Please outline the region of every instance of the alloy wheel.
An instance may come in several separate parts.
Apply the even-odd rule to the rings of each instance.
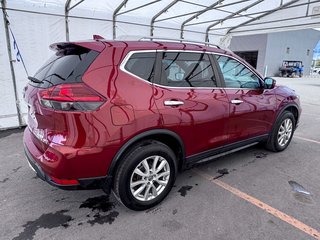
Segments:
[[[169,181],[170,175],[170,167],[168,161],[161,156],[155,155],[146,158],[141,161],[136,167],[133,172],[130,179],[130,189],[132,194],[137,200],[142,201],[149,201],[155,198],[161,194],[166,187]]]
[[[277,137],[278,143],[281,147],[284,147],[289,141],[291,137],[293,128],[293,124],[291,119],[290,118],[286,118],[281,124],[279,129]]]

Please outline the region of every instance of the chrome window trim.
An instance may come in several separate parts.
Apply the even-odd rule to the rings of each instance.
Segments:
[[[221,89],[252,90],[256,90],[258,89],[248,88],[238,88],[218,87],[177,87],[161,85],[159,84],[150,82],[132,73],[125,69],[125,66],[127,62],[133,54],[138,53],[151,53],[156,52],[154,53],[161,52],[183,52],[188,53],[186,52],[195,53],[203,53],[228,57],[233,59],[248,68],[250,72],[252,72],[256,77],[262,81],[264,80],[261,77],[251,70],[251,68],[245,63],[240,62],[239,60],[232,56],[225,54],[202,50],[169,50],[162,49],[158,50],[137,50],[129,51],[122,61],[120,65],[120,70],[134,77],[151,85],[156,85],[154,86],[170,89],[202,89],[206,90],[210,89],[212,90],[217,89]]]
[[[120,65],[120,70],[132,76],[149,84],[153,84],[152,83],[136,75],[125,69],[125,64],[126,66],[127,62],[133,54],[138,53],[155,53],[158,51],[154,50],[138,50],[136,51],[131,51],[127,53],[127,54],[122,61]],[[156,61],[156,58],[155,59]]]
[[[217,53],[213,53],[211,54],[216,55],[223,56],[231,58],[239,63],[243,65],[247,68],[248,68],[248,70],[256,76],[259,80],[263,82],[263,79],[256,73],[252,71],[251,67],[244,62],[241,62],[236,58],[232,56],[225,54]],[[247,89],[247,88],[227,88],[226,86],[226,89]],[[252,89],[253,88],[249,88],[248,89]]]

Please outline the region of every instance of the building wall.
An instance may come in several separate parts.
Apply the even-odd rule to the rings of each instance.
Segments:
[[[279,68],[281,65],[283,60],[293,60],[302,61],[304,66],[304,75],[309,75],[313,56],[313,50],[316,46],[320,38],[320,31],[315,30],[311,29],[305,29],[305,30],[269,33],[267,39],[267,45],[266,50],[265,63],[268,67],[268,76],[277,76],[279,73]],[[309,49],[309,54],[307,53]]]
[[[279,68],[281,65],[283,60],[293,60],[302,61],[304,66],[304,75],[309,75],[313,56],[313,50],[320,39],[320,31],[309,29],[302,30],[281,32],[242,36],[234,36],[231,41],[230,48],[233,51],[258,51],[258,55],[257,70],[263,75],[265,66],[267,66],[267,76],[278,76],[279,72]],[[307,50],[309,50],[309,55],[307,55]]]
[[[265,58],[267,43],[267,34],[256,34],[258,35],[239,36],[233,37],[231,40],[230,46],[229,48],[233,51],[258,51],[257,68],[257,69],[262,75],[264,72]]]

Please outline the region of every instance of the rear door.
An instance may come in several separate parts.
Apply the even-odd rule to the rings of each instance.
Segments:
[[[229,139],[229,143],[231,143],[239,141],[264,135],[270,132],[274,117],[276,105],[276,98],[273,90],[264,89],[262,86],[262,80],[255,72],[235,58],[223,55],[215,55],[217,61],[224,79],[225,91],[228,97],[230,114],[227,124]]]
[[[155,101],[162,119],[162,123],[164,128],[172,130],[182,137],[185,144],[186,154],[188,156],[221,146],[227,142],[226,129],[225,124],[229,114],[229,105],[227,97],[224,91],[220,86],[219,80],[217,76],[217,71],[213,66],[208,54],[200,52],[172,51],[164,51],[158,53],[158,60],[160,67],[160,71],[156,74],[154,91]]]
[[[62,134],[69,132],[72,134],[76,131],[68,131],[67,126],[70,125],[67,120],[67,115],[65,112],[55,111],[52,106],[46,106],[48,102],[41,99],[41,94],[52,87],[63,84],[69,84],[80,83],[83,75],[86,70],[94,60],[98,56],[99,52],[83,47],[68,43],[61,43],[60,47],[50,59],[39,69],[31,80],[24,89],[24,97],[28,107],[28,127],[35,137],[34,142],[39,149],[45,150],[46,146],[52,139],[54,135],[58,133],[59,139],[62,139]]]

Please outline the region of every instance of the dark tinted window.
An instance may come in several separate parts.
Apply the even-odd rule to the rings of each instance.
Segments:
[[[134,53],[127,62],[125,66],[125,69],[131,73],[145,80],[152,82],[154,74],[155,59],[156,53],[154,52],[150,52],[146,53]]]
[[[163,85],[177,87],[215,87],[217,86],[211,63],[207,54],[201,53],[170,52],[163,52],[162,55],[161,83]]]
[[[255,89],[260,87],[260,82],[258,77],[248,68],[244,65],[238,61],[232,58],[224,56],[218,56],[217,54],[216,58],[219,64],[222,73],[224,78],[225,84],[227,88],[246,88]]]
[[[36,85],[40,87],[48,87],[64,83],[80,82],[83,74],[94,60],[99,53],[95,51],[88,49],[80,47],[75,46],[58,51],[38,70],[34,77],[44,82],[40,84],[32,82],[30,84]]]

